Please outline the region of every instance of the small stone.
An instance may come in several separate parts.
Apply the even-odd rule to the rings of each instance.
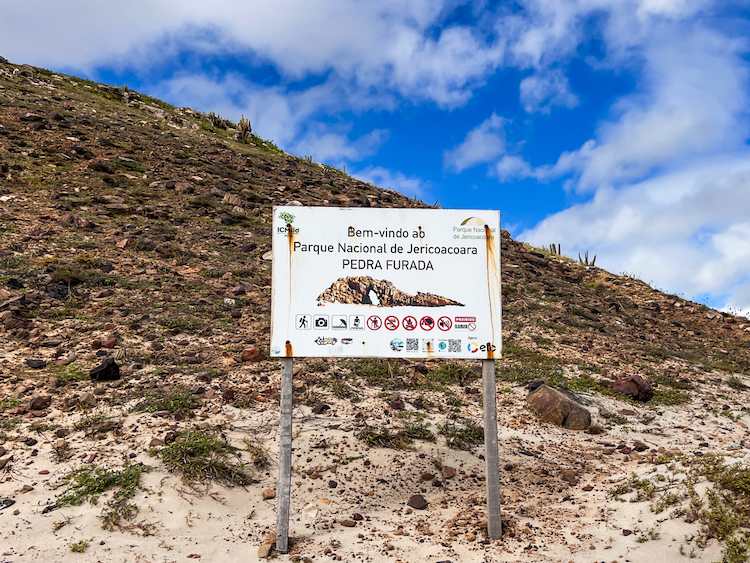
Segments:
[[[82,406],[91,408],[95,406],[97,402],[96,396],[91,392],[85,392],[79,397],[78,403]]]
[[[405,409],[405,405],[404,400],[400,397],[396,397],[389,402],[389,407],[394,410],[403,410]]]
[[[276,497],[276,491],[275,487],[269,487],[262,490],[262,496],[263,500],[268,500],[272,499]]]
[[[355,513],[352,515],[352,519],[356,521],[361,521],[365,518],[359,513]]]
[[[252,345],[244,349],[241,353],[240,357],[242,362],[250,362],[258,359],[259,355],[259,351],[257,347]]]
[[[46,409],[51,405],[52,399],[49,395],[36,395],[29,400],[28,409],[31,411],[40,411]]]
[[[450,466],[443,465],[441,471],[441,472],[443,479],[450,479],[456,476],[457,472],[456,469]]]
[[[327,411],[330,410],[330,405],[323,403],[317,403],[311,409],[313,414],[322,414]]]
[[[39,475],[47,475],[51,472],[47,469],[44,469],[39,471]]]
[[[109,349],[114,349],[118,342],[118,336],[115,334],[111,334],[104,339],[101,344],[102,348]]]
[[[435,477],[433,473],[427,472],[423,472],[420,477],[421,480],[427,482],[427,481],[431,481]]]
[[[112,358],[106,358],[100,365],[90,371],[90,378],[95,381],[108,381],[120,379],[120,370],[116,361]]]
[[[423,510],[427,508],[428,504],[427,500],[421,495],[417,494],[411,496],[407,502],[408,506],[417,510]]]
[[[338,488],[337,487],[338,483],[334,480],[329,480],[328,483],[328,487],[332,489]]]
[[[340,521],[340,524],[345,527],[354,527],[356,526],[356,522],[354,520],[348,519],[344,519]]]
[[[46,361],[42,359],[34,358],[28,358],[24,361],[28,367],[32,369],[42,369],[46,367]]]
[[[628,529],[622,529],[622,535],[624,536],[628,536],[632,534],[633,533],[632,530]]]
[[[39,441],[32,437],[28,437],[23,440],[23,443],[28,446],[35,446],[38,442]]]
[[[643,452],[649,449],[648,445],[640,441],[635,441],[633,447],[633,449],[637,452]],[[706,448],[708,445],[707,443]]]
[[[258,557],[264,559],[269,558],[275,546],[276,542],[276,536],[275,532],[269,532],[264,538],[261,544],[258,549],[257,553]]]
[[[560,476],[562,480],[573,486],[577,484],[579,480],[579,476],[577,471],[573,469],[564,469],[560,472]]]
[[[165,444],[170,444],[174,442],[177,438],[177,432],[173,431],[168,431],[163,435],[163,440]]]
[[[164,445],[164,440],[161,440],[163,439],[157,437],[153,437],[149,443],[149,448],[154,448],[159,447]]]

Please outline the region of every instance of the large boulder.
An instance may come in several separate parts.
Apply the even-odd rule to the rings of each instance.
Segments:
[[[634,374],[619,379],[612,383],[611,387],[616,392],[630,397],[638,401],[645,402],[649,401],[653,396],[653,387],[649,382],[638,375]]]
[[[591,416],[590,412],[569,395],[548,385],[543,384],[531,391],[527,397],[527,403],[532,411],[542,420],[567,429],[576,430],[587,430],[591,425]]]

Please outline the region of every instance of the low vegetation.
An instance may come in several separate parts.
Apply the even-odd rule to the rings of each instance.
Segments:
[[[193,410],[199,406],[199,402],[192,392],[188,389],[184,387],[174,387],[172,388],[162,388],[152,391],[142,400],[133,406],[132,410],[136,412],[146,412],[150,413],[159,412],[168,412],[176,416],[186,416]]]
[[[170,471],[180,474],[186,483],[195,485],[200,483],[215,482],[228,486],[245,486],[254,482],[245,465],[239,462],[238,449],[231,445],[217,432],[210,430],[195,428],[180,432],[172,443],[153,453],[161,459]]]
[[[70,473],[64,477],[65,488],[54,504],[55,508],[80,505],[86,502],[96,504],[101,496],[107,492],[114,491],[107,503],[101,516],[103,528],[110,530],[122,527],[127,522],[133,521],[138,513],[138,507],[132,500],[141,488],[141,476],[150,469],[142,464],[128,464],[119,469],[112,469],[96,466],[85,466]]]

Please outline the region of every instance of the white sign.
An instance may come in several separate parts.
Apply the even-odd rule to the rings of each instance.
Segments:
[[[271,357],[362,357],[490,359],[500,357],[501,348],[500,240],[498,211],[463,210],[290,207],[274,207]]]

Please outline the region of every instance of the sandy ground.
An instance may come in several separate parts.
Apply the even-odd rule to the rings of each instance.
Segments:
[[[484,535],[484,486],[481,447],[472,452],[449,449],[444,443],[418,442],[413,450],[368,449],[353,434],[358,422],[341,402],[324,415],[315,415],[304,405],[294,409],[294,465],[291,534],[293,539],[290,555],[275,555],[279,560],[354,561],[627,561],[680,560],[687,557],[698,525],[652,512],[649,502],[616,501],[607,493],[632,473],[647,476],[664,469],[650,461],[657,452],[722,452],[748,460],[747,417],[736,422],[704,411],[702,401],[675,408],[638,408],[598,396],[589,408],[625,412],[623,424],[607,425],[606,433],[595,436],[538,423],[524,408],[525,389],[499,385],[499,403],[503,516],[509,523],[504,540],[488,543]],[[40,432],[33,456],[29,448],[13,450],[16,460],[0,486],[0,497],[13,497],[17,504],[0,512],[1,561],[134,561],[167,562],[197,559],[208,561],[256,561],[258,547],[275,524],[275,500],[263,500],[261,490],[275,484],[276,466],[257,474],[258,484],[243,488],[209,487],[207,491],[195,491],[164,470],[147,452],[149,441],[164,428],[164,420],[152,415],[128,413],[123,406],[123,434],[94,442],[70,438],[76,454],[61,465],[50,459],[54,436]],[[61,508],[45,514],[41,511],[59,492],[60,477],[85,461],[119,466],[133,451],[136,460],[155,468],[144,476],[145,490],[137,495],[138,521],[150,524],[147,535],[141,530],[107,532],[101,528],[98,510],[89,505]],[[241,447],[244,436],[258,437],[274,459],[276,455],[277,407],[270,401],[250,411],[225,405],[205,414],[204,423],[223,423],[231,442]],[[721,546],[711,541],[705,549],[692,549],[696,561],[714,561],[720,558]],[[650,447],[645,453],[609,453],[615,445],[639,440]],[[411,494],[423,494],[430,504],[426,510],[413,510],[405,504]],[[385,422],[390,415],[372,399],[372,422]],[[71,424],[82,415],[53,411],[48,416]],[[455,477],[442,480],[435,462],[457,469]],[[84,539],[91,543],[84,554],[71,553],[69,544]],[[571,483],[560,477],[572,469]],[[54,523],[68,521],[55,532]],[[341,522],[354,519],[353,528]]]

